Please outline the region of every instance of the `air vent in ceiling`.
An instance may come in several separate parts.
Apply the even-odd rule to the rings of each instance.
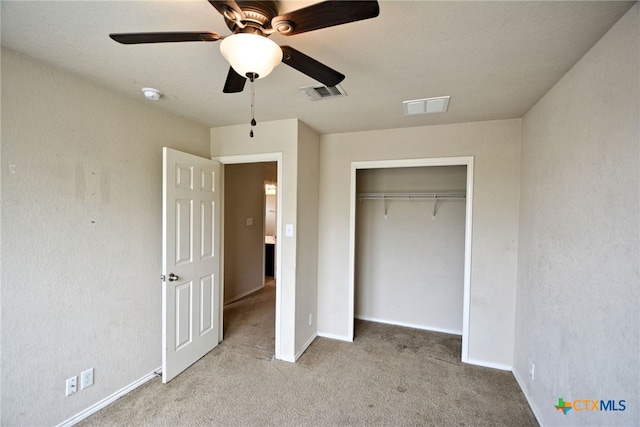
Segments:
[[[321,86],[315,86],[301,87],[300,90],[307,95],[310,99],[314,101],[328,98],[343,97],[348,95],[343,88],[339,85],[333,86]]]
[[[427,114],[447,112],[450,96],[442,96],[438,97],[403,101],[404,111],[405,115]]]

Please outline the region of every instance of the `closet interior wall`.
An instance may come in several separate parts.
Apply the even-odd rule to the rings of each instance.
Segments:
[[[464,282],[465,198],[437,201],[434,217],[434,201],[427,199],[356,199],[355,305],[355,318],[462,335]],[[381,194],[404,193],[408,194],[466,192],[466,166],[430,166],[422,167],[368,169],[357,170],[356,178],[356,194],[370,193]]]

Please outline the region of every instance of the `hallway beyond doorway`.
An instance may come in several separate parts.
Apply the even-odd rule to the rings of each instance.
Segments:
[[[224,343],[232,350],[241,354],[265,360],[272,360],[275,353],[275,280],[272,278],[266,281],[264,288],[224,306],[223,320],[224,324]]]

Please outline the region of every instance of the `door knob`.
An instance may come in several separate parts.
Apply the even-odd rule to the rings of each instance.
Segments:
[[[170,282],[177,281],[179,278],[180,277],[172,273],[170,273],[168,277],[168,279]]]

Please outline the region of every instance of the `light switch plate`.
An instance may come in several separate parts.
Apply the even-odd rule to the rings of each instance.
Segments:
[[[293,224],[286,224],[285,231],[286,236],[289,237],[293,237],[294,233],[294,228]]]

